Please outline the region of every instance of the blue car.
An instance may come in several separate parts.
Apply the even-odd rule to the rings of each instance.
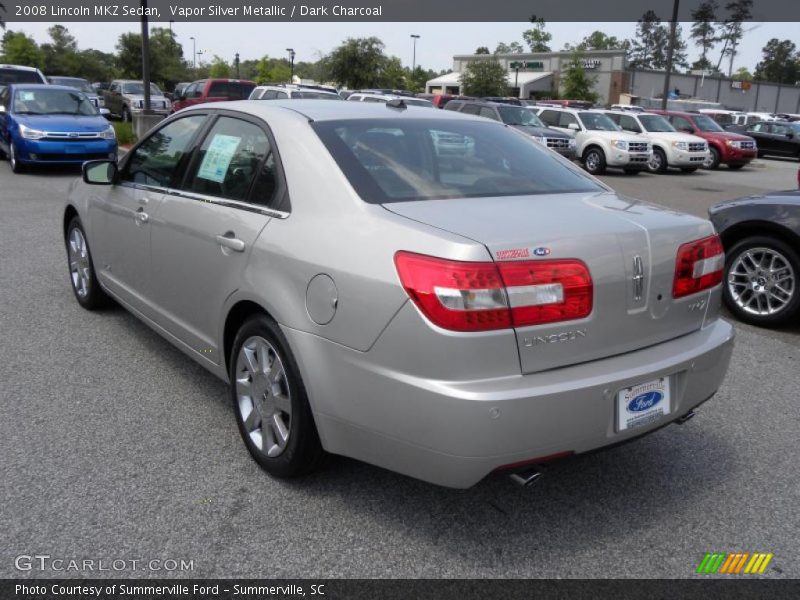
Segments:
[[[22,172],[26,166],[36,164],[81,164],[85,161],[99,159],[117,159],[117,142],[114,129],[83,92],[67,86],[36,84],[11,84],[7,86],[0,86],[0,156],[7,155],[14,173]]]

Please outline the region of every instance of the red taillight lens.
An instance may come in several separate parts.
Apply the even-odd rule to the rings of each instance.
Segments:
[[[715,235],[681,245],[677,252],[673,292],[673,298],[678,298],[693,294],[717,285],[722,281],[724,265],[724,251],[719,236]]]
[[[586,317],[591,313],[593,301],[593,283],[587,266],[581,261],[572,259],[566,260],[548,260],[499,263],[498,267],[507,290],[512,316],[513,326],[518,327],[570,320]]]
[[[454,261],[399,251],[394,258],[402,285],[414,302],[433,323],[443,328],[458,331],[483,331],[525,326],[582,318],[590,314],[592,307],[592,283],[587,266],[578,260],[550,260],[501,263]]]

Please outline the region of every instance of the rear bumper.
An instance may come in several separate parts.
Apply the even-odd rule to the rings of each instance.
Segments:
[[[564,452],[581,453],[626,441],[670,423],[713,395],[721,384],[733,350],[734,328],[718,319],[705,328],[673,340],[627,354],[539,373],[453,381],[434,379],[396,370],[381,358],[380,339],[369,353],[356,352],[313,335],[293,330],[283,330],[300,363],[320,436],[325,449],[440,485],[459,488],[472,486],[498,467]],[[640,428],[616,432],[616,393],[624,388],[664,376],[669,377],[672,397],[670,413]]]

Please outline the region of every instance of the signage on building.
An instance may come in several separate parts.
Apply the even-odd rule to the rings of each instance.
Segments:
[[[586,69],[595,69],[601,66],[601,61],[598,59],[585,59],[583,62],[583,67]]]
[[[731,89],[740,89],[744,91],[750,90],[753,84],[749,81],[744,81],[733,80],[731,83]]]
[[[519,69],[542,70],[544,67],[544,63],[540,61],[514,61],[509,63],[509,67],[512,69]]]

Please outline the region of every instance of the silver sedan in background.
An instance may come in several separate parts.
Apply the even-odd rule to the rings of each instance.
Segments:
[[[383,104],[299,100],[293,101],[216,103],[182,110],[155,128],[118,162],[94,161],[84,165],[84,178],[71,187],[62,220],[74,297],[88,310],[115,300],[204,367],[227,382],[242,438],[252,457],[271,475],[289,477],[313,471],[327,452],[345,455],[441,485],[468,488],[496,469],[516,472],[527,466],[621,442],[691,416],[694,408],[714,395],[726,373],[733,345],[733,329],[718,316],[724,255],[710,222],[619,196],[572,164],[501,123],[457,113],[410,107],[399,101]]]

